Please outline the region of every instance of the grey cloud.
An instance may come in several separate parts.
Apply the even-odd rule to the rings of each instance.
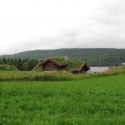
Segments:
[[[59,37],[45,38],[44,39],[42,38],[32,42],[31,41],[27,42],[26,41],[26,45],[20,45],[22,44],[13,47],[13,48],[10,49],[15,50],[17,51],[15,52],[27,51],[27,50],[44,49],[51,49],[64,48],[68,48],[66,47],[71,48],[125,48],[125,41],[117,38],[118,39],[113,39],[109,37],[106,38],[105,36],[103,37],[96,37],[95,39],[91,38],[88,38],[84,39],[86,38],[81,39],[77,38],[73,39],[72,37],[67,37],[69,38],[62,36]],[[23,47],[23,51],[22,49]]]
[[[10,47],[9,51],[11,52],[15,51],[18,52],[27,50],[38,49],[46,49],[67,48],[125,48],[125,0],[97,0],[93,3],[95,3],[98,5],[90,9],[90,12],[87,8],[80,11],[84,11],[83,15],[77,16],[80,17],[78,23],[77,21],[77,26],[74,22],[70,27],[70,23],[65,27],[65,25],[62,20],[62,24],[63,24],[65,28],[63,28],[62,27],[61,23],[57,24],[57,28],[55,24],[55,28],[54,30],[54,25],[51,29],[51,31],[55,31],[55,33],[57,29],[57,34],[53,34],[55,35],[53,37],[48,35],[48,37],[42,36],[42,34],[36,38],[21,42],[15,43],[15,45]],[[93,0],[89,0],[90,3]],[[72,18],[75,19],[75,16]],[[49,31],[49,27],[47,27],[48,29]],[[67,18],[66,21],[68,20]],[[61,24],[61,29],[60,27]]]
[[[78,36],[82,31],[77,29],[75,30],[71,30],[63,31],[62,34],[63,35],[66,37],[73,37],[73,38]]]
[[[109,26],[121,25],[125,25],[125,1],[123,0],[118,0],[120,1],[114,0],[110,0],[112,1],[109,1],[105,3],[103,3],[97,13],[99,14],[97,16],[95,13],[95,17],[92,18],[94,18],[101,23],[101,22]]]

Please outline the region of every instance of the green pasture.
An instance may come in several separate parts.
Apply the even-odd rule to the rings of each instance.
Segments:
[[[100,77],[93,77],[89,79],[76,80],[64,81],[5,81],[1,81],[0,84],[0,125],[124,125],[125,123],[125,74],[119,74],[119,75]],[[8,72],[0,72],[2,74],[8,74]]]

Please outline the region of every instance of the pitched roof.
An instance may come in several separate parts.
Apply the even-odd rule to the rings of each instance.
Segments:
[[[83,67],[86,67],[89,71],[90,69],[90,68],[86,62],[80,67],[79,71],[80,69],[81,71]]]
[[[52,62],[56,65],[60,67],[64,67],[65,65],[66,64],[61,64],[61,63],[54,60],[50,58],[49,58],[43,62],[38,65],[41,66],[42,66],[48,63],[48,62]]]

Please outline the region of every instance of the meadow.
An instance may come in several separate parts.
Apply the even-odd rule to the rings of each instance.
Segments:
[[[117,74],[119,75],[100,77],[94,77],[87,79],[78,80],[62,81],[1,81],[0,84],[0,125],[124,125],[125,123],[125,74]],[[9,73],[5,71],[4,75]]]

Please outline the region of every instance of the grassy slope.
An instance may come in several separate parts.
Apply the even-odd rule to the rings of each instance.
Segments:
[[[91,76],[86,74],[82,74],[78,75],[77,73],[77,75],[67,72],[41,72],[25,71],[0,71],[0,81],[65,81],[78,80],[86,78],[91,78]]]
[[[16,125],[14,124],[23,125],[79,125],[121,125],[125,124],[125,104],[124,106],[125,100],[125,75],[120,75],[95,78],[76,81],[54,82],[1,82],[0,85],[0,125]]]
[[[70,81],[75,80],[90,79],[94,77],[108,76],[112,75],[125,74],[125,66],[121,66],[123,67],[119,67],[111,68],[105,72],[101,73],[79,74],[73,74],[69,72],[62,71],[52,72],[46,72],[38,71],[40,72],[30,71],[0,71],[0,82],[5,81]]]

